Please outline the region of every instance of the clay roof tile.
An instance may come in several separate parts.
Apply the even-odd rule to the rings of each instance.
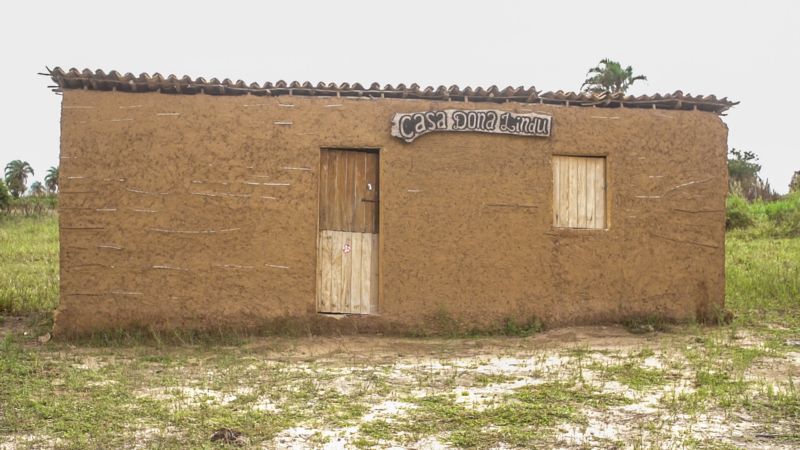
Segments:
[[[114,69],[107,74],[103,71],[71,68],[67,71],[58,66],[46,73],[58,86],[54,89],[60,91],[72,89],[109,90],[117,89],[136,92],[161,91],[195,94],[202,92],[215,95],[240,95],[249,91],[262,95],[327,95],[338,93],[349,96],[384,94],[388,97],[398,97],[440,99],[454,97],[466,97],[467,101],[480,102],[514,101],[526,103],[543,102],[551,104],[589,105],[612,107],[660,108],[711,111],[719,114],[739,103],[730,100],[726,97],[719,98],[714,95],[690,95],[678,90],[670,94],[643,95],[635,96],[622,93],[606,93],[555,91],[540,93],[533,87],[509,86],[501,90],[495,85],[487,87],[466,87],[462,89],[457,85],[433,87],[429,86],[421,87],[415,83],[408,86],[402,83],[395,86],[387,83],[382,89],[380,83],[372,82],[367,89],[361,83],[316,83],[293,81],[289,83],[283,81],[248,84],[240,79],[234,82],[226,78],[221,82],[215,77],[207,81],[202,77],[193,79],[185,75],[181,77],[171,74],[165,77],[157,72],[152,75],[141,73],[138,77],[129,72],[122,75]]]

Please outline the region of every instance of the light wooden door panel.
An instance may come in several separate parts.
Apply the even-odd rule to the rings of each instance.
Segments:
[[[368,314],[377,312],[378,274],[378,211],[379,207],[378,172],[378,154],[370,152],[332,149],[322,150],[320,163],[319,214],[319,233],[317,263],[317,311],[328,313]]]
[[[367,314],[374,312],[377,305],[377,252],[378,234],[321,230],[318,251],[318,312],[334,313]]]

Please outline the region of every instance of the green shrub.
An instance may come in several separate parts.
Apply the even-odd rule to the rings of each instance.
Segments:
[[[800,208],[799,208],[783,213],[776,218],[776,225],[780,236],[787,237],[800,237]]]
[[[751,203],[751,209],[753,213],[766,219],[776,222],[780,222],[785,215],[797,210],[800,209],[800,193],[791,193],[774,201],[768,202],[758,201]]]
[[[800,192],[794,192],[772,201],[757,200],[750,203],[740,196],[733,194],[728,197],[726,207],[726,230],[739,230],[735,233],[738,237],[751,238],[788,238],[800,236]]]
[[[544,326],[541,320],[538,317],[532,316],[525,320],[519,322],[513,318],[506,318],[503,328],[502,334],[509,336],[527,337],[541,332],[544,330]]]
[[[795,237],[800,236],[800,193],[793,193],[784,197],[778,201],[765,204],[765,212],[768,218],[775,226],[780,236],[787,237]]]
[[[0,180],[0,211],[5,210],[8,206],[11,200],[11,196],[5,183],[1,178]]]
[[[755,219],[746,200],[737,195],[731,195],[727,197],[726,208],[726,230],[743,229],[751,227],[755,224]]]
[[[787,238],[800,236],[800,193],[791,193],[776,200],[768,202],[756,201],[748,205],[749,212],[756,225],[750,229],[736,231],[740,237],[757,238]]]

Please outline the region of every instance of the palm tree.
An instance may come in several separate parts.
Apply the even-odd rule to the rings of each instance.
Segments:
[[[57,192],[59,185],[59,167],[49,167],[47,174],[44,179],[45,185],[47,188],[48,192],[53,193]]]
[[[606,58],[600,61],[599,65],[590,69],[587,73],[588,77],[581,86],[581,90],[586,92],[605,93],[603,92],[612,93],[625,92],[634,82],[647,80],[646,76],[642,75],[633,75],[633,68],[629,66],[623,69],[620,63]]]
[[[31,184],[30,189],[31,195],[37,197],[45,195],[46,191],[45,187],[41,182],[37,181],[36,181]]]
[[[8,187],[14,197],[17,198],[25,192],[27,179],[29,175],[34,175],[34,171],[28,162],[20,160],[15,160],[8,163],[5,168],[5,180]]]

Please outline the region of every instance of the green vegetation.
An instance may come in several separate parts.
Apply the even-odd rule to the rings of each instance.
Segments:
[[[774,201],[766,202],[759,200],[749,203],[739,196],[733,195],[729,196],[727,203],[726,222],[726,228],[733,232],[729,237],[736,239],[785,238],[800,237],[800,192],[794,192]]]
[[[38,181],[34,181],[29,188],[31,196],[38,197],[40,197],[46,194],[46,190],[44,184]]]
[[[760,176],[761,165],[758,162],[758,158],[755,153],[748,151],[742,151],[732,147],[729,152],[728,162],[729,184],[729,194],[734,196],[741,197],[749,201],[761,200],[762,201],[771,201],[777,199],[778,195],[771,188],[768,181],[764,181]]]
[[[382,422],[377,424],[369,423],[362,426],[362,431],[368,436],[375,438],[389,435],[402,436],[405,443],[413,443],[425,436],[443,434],[446,440],[457,447],[468,448],[489,448],[504,443],[517,447],[529,447],[542,443],[559,423],[584,420],[582,411],[589,407],[603,409],[611,406],[628,404],[627,400],[619,395],[601,393],[590,386],[573,381],[548,383],[519,388],[504,396],[497,404],[480,410],[457,403],[454,395],[437,395],[405,399],[416,406],[412,413],[390,423]]]
[[[663,385],[667,381],[663,370],[641,367],[641,360],[633,360],[622,364],[605,365],[598,363],[591,364],[589,368],[603,374],[605,378],[615,380],[628,386],[635,390],[639,391]]]
[[[122,448],[131,442],[130,430],[149,429],[155,424],[164,424],[182,430],[182,434],[159,433],[147,438],[154,447],[183,448],[211,447],[208,438],[211,430],[227,427],[243,430],[251,438],[268,439],[292,424],[301,414],[299,403],[297,412],[279,415],[253,409],[236,407],[239,398],[234,391],[229,394],[229,406],[213,401],[218,394],[211,386],[179,387],[178,383],[195,368],[191,361],[180,356],[164,356],[159,372],[153,373],[151,363],[145,358],[112,364],[105,360],[75,355],[61,359],[41,358],[38,353],[24,349],[9,336],[0,342],[0,403],[4,412],[0,417],[0,435],[35,433],[43,437],[33,444],[42,447],[87,448]],[[267,372],[263,388],[268,393],[270,377],[286,376],[279,370]],[[231,367],[230,376],[253,377],[254,373],[243,372],[243,367]],[[222,357],[215,362],[221,367],[229,367],[231,362]],[[60,440],[53,443],[51,436]],[[257,391],[249,395],[259,396]]]
[[[21,314],[35,312],[50,313],[58,303],[58,241],[57,218],[53,216],[33,217],[0,216],[0,313]]]
[[[18,198],[27,190],[27,178],[34,175],[33,169],[28,162],[20,160],[15,160],[8,163],[5,168],[5,182],[14,198]]]
[[[517,377],[507,375],[503,374],[478,374],[475,378],[475,382],[480,385],[485,386],[492,384],[496,384],[509,383],[517,380]]]
[[[650,315],[652,316],[638,317],[630,317],[624,320],[622,324],[628,331],[634,334],[643,334],[658,331],[668,331],[668,323],[660,317]]]
[[[729,238],[726,243],[726,307],[736,315],[735,324],[750,326],[777,324],[790,328],[800,328],[800,239],[751,239]]]
[[[4,211],[8,206],[12,198],[12,197],[4,181],[0,179],[0,212]]]
[[[752,184],[758,176],[762,166],[758,162],[758,158],[756,154],[750,151],[742,151],[732,147],[729,152],[728,166],[729,180],[743,184]]]
[[[606,92],[615,93],[620,92],[624,93],[634,82],[647,80],[646,75],[633,75],[633,69],[630,65],[624,69],[620,63],[606,58],[601,60],[598,66],[589,69],[587,73],[588,77],[581,86],[581,90],[591,92],[602,93]]]
[[[537,316],[519,317],[506,317],[501,322],[482,327],[467,327],[446,308],[440,306],[430,317],[429,321],[430,329],[412,332],[413,336],[419,337],[428,336],[444,336],[452,338],[461,338],[502,335],[502,336],[525,337],[531,336],[544,331],[545,327],[541,320]]]
[[[530,336],[543,331],[544,329],[544,325],[538,317],[531,317],[523,321],[518,321],[513,318],[507,318],[504,323],[502,334],[508,336],[514,336],[523,337]]]
[[[45,215],[53,215],[58,205],[58,196],[51,194],[44,194],[40,195],[22,196],[18,198],[11,197],[0,213],[0,220],[5,216],[22,216],[33,217]]]
[[[743,198],[737,195],[729,195],[726,201],[726,230],[746,229],[755,225],[755,218],[752,212],[749,203]]]
[[[48,170],[47,174],[44,179],[45,185],[49,193],[54,193],[58,191],[59,183],[59,167],[55,166],[51,166]]]
[[[795,171],[790,181],[789,190],[790,193],[800,192],[800,170],[796,171]]]
[[[50,167],[44,179],[44,183],[35,180],[28,189],[28,178],[34,175],[34,170],[28,162],[20,160],[14,160],[5,165],[4,176],[0,183],[0,219],[4,215],[23,215],[27,216],[53,213],[57,205],[57,199],[55,195],[58,190],[59,182],[59,167]],[[28,196],[24,195],[26,191],[30,192]]]

